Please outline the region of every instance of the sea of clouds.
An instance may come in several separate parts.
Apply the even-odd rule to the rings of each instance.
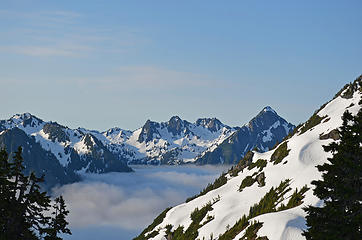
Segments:
[[[76,183],[65,185],[61,187],[53,189],[53,196],[62,195],[66,201],[67,207],[70,212],[68,218],[69,226],[74,235],[69,236],[67,235],[63,236],[65,240],[96,239],[105,239],[109,240],[116,239],[120,240],[125,239],[131,239],[137,235],[147,226],[152,223],[153,219],[167,207],[176,205],[185,201],[185,199],[197,193],[217,177],[231,166],[133,166],[135,172],[129,173],[87,174],[83,175],[83,181]]]

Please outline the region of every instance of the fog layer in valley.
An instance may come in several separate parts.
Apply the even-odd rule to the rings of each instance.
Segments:
[[[89,174],[83,175],[84,180],[82,182],[61,186],[63,187],[53,189],[53,194],[56,195],[62,194],[65,199],[70,212],[68,218],[73,235],[63,237],[69,239],[75,240],[82,239],[131,239],[141,232],[144,228],[152,222],[155,217],[167,207],[176,205],[185,201],[186,198],[197,193],[210,182],[211,182],[230,166],[133,166],[135,173],[127,173]]]

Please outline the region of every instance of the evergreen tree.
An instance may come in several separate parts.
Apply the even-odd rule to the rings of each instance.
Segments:
[[[55,199],[54,210],[50,216],[45,215],[51,210],[51,199],[46,192],[42,192],[39,184],[44,181],[43,176],[39,178],[33,172],[28,175],[23,174],[24,166],[24,162],[21,155],[22,151],[20,146],[13,156],[12,162],[9,160],[7,152],[4,149],[0,150],[0,240],[11,239],[21,239],[27,240],[44,239],[50,240],[62,238],[57,237],[58,233],[63,233],[72,234],[67,227],[67,223],[65,219],[68,213],[63,198],[59,197]]]
[[[52,213],[55,217],[51,219],[50,226],[51,227],[47,229],[47,236],[43,239],[48,240],[59,240],[62,238],[57,237],[57,234],[61,232],[69,234],[71,234],[70,230],[67,228],[68,222],[66,221],[66,217],[69,212],[70,211],[66,210],[65,202],[62,196],[61,196],[57,198],[56,198],[54,203],[53,208],[54,209]]]
[[[324,146],[324,150],[333,154],[332,158],[328,158],[329,163],[317,166],[318,170],[322,172],[322,180],[311,182],[315,185],[314,194],[324,201],[324,207],[317,207],[309,206],[304,209],[307,213],[306,219],[308,228],[303,234],[309,240],[332,240],[336,239],[351,240],[362,239],[361,230],[362,226],[362,168],[361,164],[362,152],[362,111],[361,109],[355,117],[347,111],[343,116],[343,124],[339,131],[340,137],[340,142],[334,142],[327,146]]]

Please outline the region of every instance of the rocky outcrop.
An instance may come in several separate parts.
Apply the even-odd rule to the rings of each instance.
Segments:
[[[340,139],[340,137],[339,133],[337,129],[334,129],[332,130],[326,134],[324,134],[320,135],[319,139],[322,140],[331,139],[335,140],[335,141]]]

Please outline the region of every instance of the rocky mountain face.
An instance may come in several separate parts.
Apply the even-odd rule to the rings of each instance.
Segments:
[[[14,129],[5,130],[0,136],[0,140],[1,146],[6,148],[8,152],[15,152],[20,145],[23,150],[23,154],[25,169],[26,173],[28,174],[32,171],[36,172],[39,176],[43,174],[45,175],[45,186],[50,187],[54,186],[58,184],[65,184],[74,182],[80,180],[79,176],[72,170],[61,165],[57,158],[51,152],[44,150],[40,143],[36,142],[35,138],[27,135],[26,133],[18,128],[12,128]]]
[[[172,117],[169,121],[160,123],[149,120],[140,128],[134,131],[130,131],[119,128],[114,128],[101,132],[82,128],[72,129],[54,122],[46,122],[28,113],[18,114],[7,120],[0,121],[0,147],[4,147],[10,152],[14,152],[18,146],[22,146],[24,150],[24,158],[28,170],[35,170],[38,174],[46,173],[48,185],[63,184],[79,180],[78,173],[104,173],[113,171],[122,172],[132,171],[128,164],[182,164],[187,163],[208,164],[236,163],[248,151],[257,147],[263,151],[267,150],[277,142],[281,140],[295,127],[279,116],[270,107],[266,107],[253,119],[246,125],[242,127],[229,127],[215,118],[201,118],[193,123],[181,119],[177,116]]]
[[[269,151],[263,152],[255,150],[248,152],[238,163],[208,186],[197,195],[189,198],[185,203],[167,209],[158,216],[135,240],[148,239],[158,240],[165,239],[215,239],[219,240],[256,239],[283,240],[305,240],[301,233],[306,228],[304,207],[309,205],[320,206],[324,203],[314,195],[312,181],[320,179],[322,173],[315,167],[327,162],[333,153],[324,151],[323,146],[339,140],[339,134],[338,130],[342,125],[342,117],[344,112],[348,110],[352,115],[356,115],[362,108],[362,75],[352,83],[347,85],[331,100],[314,113],[308,121],[297,127],[291,134]],[[242,130],[246,136],[254,134],[259,139],[270,139],[268,131],[272,133],[274,129],[282,126],[287,129],[291,127],[282,122],[277,123],[273,120],[268,120],[273,112],[266,108]],[[234,141],[242,145],[243,141],[234,137]],[[252,132],[259,128],[263,133],[256,134]],[[258,148],[262,150],[269,146],[261,144]],[[231,137],[237,135],[237,131]],[[264,125],[267,120],[269,124]],[[259,117],[267,113],[264,117]]]
[[[279,142],[293,130],[295,126],[288,122],[277,114],[271,107],[265,107],[261,112],[246,125],[240,128],[237,128],[230,137],[226,138],[222,143],[215,148],[212,148],[204,152],[196,158],[196,164],[209,164],[222,163],[235,164],[249,151],[255,148],[262,152],[267,151]]]

